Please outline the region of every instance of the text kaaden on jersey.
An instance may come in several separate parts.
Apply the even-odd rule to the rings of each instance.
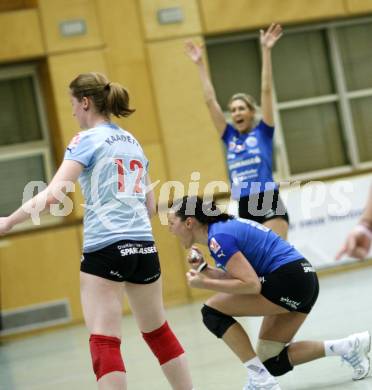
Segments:
[[[128,135],[116,134],[118,135],[113,135],[105,139],[105,142],[110,146],[117,142],[125,142],[139,146],[138,142],[133,138]]]

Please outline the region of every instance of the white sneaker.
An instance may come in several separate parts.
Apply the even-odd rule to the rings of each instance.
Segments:
[[[265,381],[259,376],[252,377],[251,375],[248,380],[247,384],[243,387],[243,390],[281,390],[278,383],[274,377],[270,376],[266,377]]]
[[[354,370],[352,378],[354,380],[359,380],[364,378],[368,375],[370,368],[370,361],[368,355],[371,348],[371,334],[367,331],[361,333],[350,335],[348,338],[350,345],[350,351],[346,354],[342,356],[342,360],[346,362],[351,365]]]

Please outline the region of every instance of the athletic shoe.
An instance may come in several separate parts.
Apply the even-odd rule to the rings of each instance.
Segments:
[[[350,347],[350,351],[342,356],[342,360],[350,364],[354,371],[352,378],[354,380],[359,380],[364,378],[368,375],[370,368],[370,361],[368,355],[371,348],[371,334],[367,331],[358,334],[354,334],[348,337]]]
[[[243,390],[281,390],[275,378],[271,376],[268,376],[264,379],[259,375],[254,377],[250,376],[247,383],[243,388]]]

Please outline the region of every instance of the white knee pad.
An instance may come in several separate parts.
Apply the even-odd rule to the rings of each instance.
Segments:
[[[259,339],[257,343],[256,349],[256,353],[261,362],[264,362],[269,359],[275,356],[278,356],[280,353],[285,347],[286,343],[285,343],[274,341]]]

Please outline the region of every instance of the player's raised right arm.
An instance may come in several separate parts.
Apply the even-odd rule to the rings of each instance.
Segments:
[[[191,41],[187,41],[185,44],[185,51],[189,58],[197,65],[202,86],[205,101],[210,113],[213,122],[221,137],[226,127],[226,120],[222,110],[217,100],[214,88],[212,84],[205,64],[202,57],[202,45],[198,45]]]

